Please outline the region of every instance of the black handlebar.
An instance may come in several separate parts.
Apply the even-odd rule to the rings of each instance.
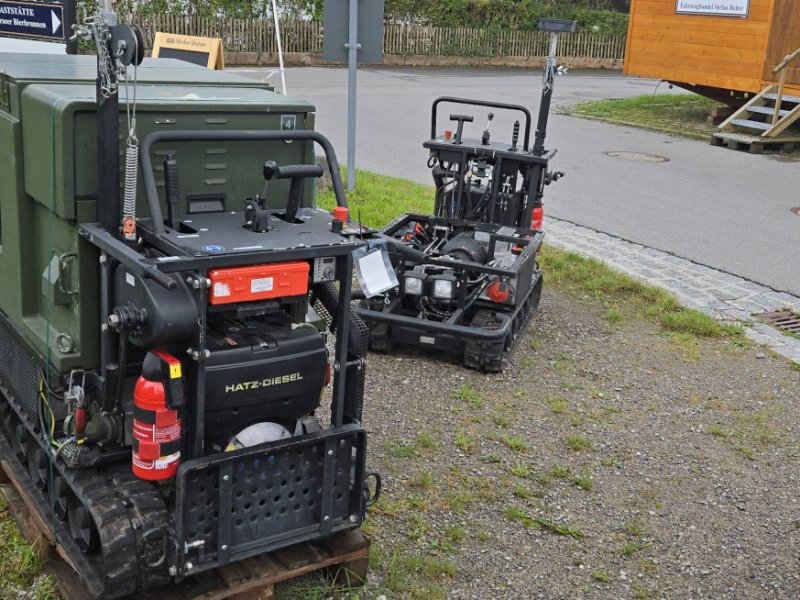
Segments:
[[[450,121],[457,121],[457,130],[455,138],[455,144],[462,144],[463,128],[465,122],[474,122],[474,116],[462,115],[458,115],[450,114]]]
[[[318,165],[288,165],[284,166],[278,166],[276,171],[275,178],[280,179],[313,178],[317,178],[323,176],[323,168]]]
[[[153,231],[158,234],[165,234],[165,226],[150,156],[153,144],[164,142],[202,142],[211,141],[224,142],[247,141],[288,141],[292,140],[313,141],[320,145],[324,151],[330,172],[337,205],[347,207],[347,202],[336,156],[330,141],[319,132],[308,130],[286,131],[266,130],[196,131],[179,130],[181,131],[159,131],[148,134],[141,142],[139,157],[148,208],[152,222]],[[308,165],[294,165],[304,168],[313,167]],[[303,177],[320,175],[299,175]]]
[[[436,99],[432,106],[431,135],[431,139],[435,139],[437,135],[437,123],[438,105],[443,102],[486,107],[522,112],[525,116],[525,125],[523,150],[528,151],[532,121],[531,115],[528,109],[523,106],[519,105],[491,102],[454,97],[444,96]],[[451,118],[458,116],[452,115]]]

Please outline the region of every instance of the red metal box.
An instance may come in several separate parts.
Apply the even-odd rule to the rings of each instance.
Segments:
[[[310,267],[307,262],[293,262],[212,270],[208,273],[212,283],[210,293],[210,303],[216,305],[295,296],[306,294],[308,290],[308,279]]]

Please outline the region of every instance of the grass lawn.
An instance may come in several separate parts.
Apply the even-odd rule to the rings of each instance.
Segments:
[[[409,212],[420,212],[428,215],[433,211],[434,195],[433,187],[400,178],[385,176],[363,171],[356,171],[356,189],[347,195],[351,218],[373,228],[380,228],[402,214]],[[316,201],[320,207],[330,210],[336,205],[332,189],[321,193]],[[347,180],[342,169],[343,180]]]
[[[648,95],[624,99],[615,99],[580,103],[570,108],[569,114],[617,124],[626,125],[703,140],[707,140],[716,128],[708,124],[707,119],[712,109],[720,104],[702,96],[694,94],[682,94],[678,95]]]

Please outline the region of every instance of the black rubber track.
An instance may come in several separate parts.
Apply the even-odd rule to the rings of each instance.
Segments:
[[[166,565],[148,569],[147,564],[156,562],[162,553],[162,545],[158,543],[145,544],[144,532],[169,525],[170,516],[162,498],[153,485],[134,476],[127,463],[91,469],[69,469],[60,461],[55,467],[49,485],[59,475],[64,479],[73,498],[87,509],[97,528],[100,544],[98,553],[83,553],[71,535],[68,522],[60,520],[51,506],[49,492],[37,489],[26,466],[19,462],[11,451],[8,428],[2,427],[0,431],[0,450],[7,460],[17,479],[45,517],[58,542],[70,557],[91,597],[112,600],[130,595],[139,590],[158,586],[169,582]],[[29,436],[29,444],[44,448],[46,444],[23,417]],[[19,416],[13,401],[8,402],[8,390],[0,386],[0,402]]]
[[[465,340],[463,363],[468,368],[490,372],[502,372],[504,359],[512,354],[523,337],[533,313],[538,306],[543,286],[543,279],[541,275],[531,290],[522,307],[515,316],[515,321],[512,325],[511,331],[504,340],[488,342],[473,338]],[[492,311],[485,309],[477,311],[470,324],[471,327],[490,328],[496,325]]]

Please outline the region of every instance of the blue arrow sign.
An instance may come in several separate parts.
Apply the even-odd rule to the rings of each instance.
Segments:
[[[16,2],[0,0],[0,35],[6,35],[63,41],[65,39],[63,25],[63,5],[33,2]]]

